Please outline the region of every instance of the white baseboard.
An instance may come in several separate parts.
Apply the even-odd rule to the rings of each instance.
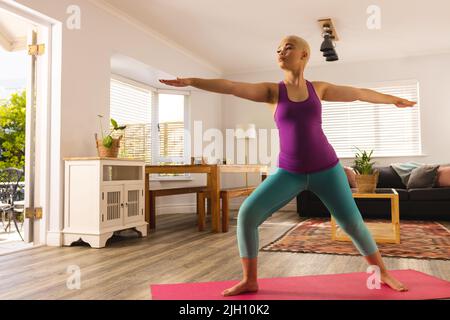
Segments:
[[[61,247],[62,245],[62,232],[58,231],[57,232],[53,231],[49,231],[47,232],[46,245],[51,246],[56,246]]]

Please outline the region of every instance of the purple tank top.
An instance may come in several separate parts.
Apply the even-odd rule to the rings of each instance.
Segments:
[[[283,80],[279,82],[279,92],[278,103],[275,111],[274,118],[279,131],[280,149],[277,166],[289,171],[300,173],[306,173],[324,170],[332,167],[338,163],[339,159],[324,133],[322,127],[322,107],[321,102],[314,89],[313,84],[306,80],[308,91],[308,97],[305,101],[297,102],[291,101],[288,97],[287,88]]]

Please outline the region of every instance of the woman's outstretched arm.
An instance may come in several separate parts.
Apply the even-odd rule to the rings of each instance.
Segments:
[[[191,78],[178,78],[175,80],[166,80],[160,79],[159,81],[167,85],[176,86],[178,87],[191,86],[204,90],[224,94],[231,94],[238,97],[258,102],[270,102],[271,96],[270,83],[265,82],[261,83],[251,83],[231,81],[226,79],[213,79]]]
[[[322,100],[329,101],[333,101],[348,102],[358,100],[372,103],[387,104],[394,104],[398,107],[410,107],[414,106],[417,102],[410,101],[396,96],[385,94],[369,89],[362,88],[358,88],[347,86],[336,85],[326,82],[319,81],[321,82],[313,82],[321,88],[322,94]]]

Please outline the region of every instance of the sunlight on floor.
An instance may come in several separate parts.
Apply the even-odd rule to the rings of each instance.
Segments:
[[[3,224],[0,228],[0,255],[21,250],[32,247],[34,243],[27,243],[23,242],[13,224],[11,229],[6,232]],[[23,235],[23,227],[21,232]],[[20,222],[19,225],[20,228]]]

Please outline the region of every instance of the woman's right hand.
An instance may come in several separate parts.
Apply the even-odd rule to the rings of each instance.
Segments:
[[[179,87],[183,87],[192,85],[193,81],[193,79],[191,78],[178,78],[178,76],[176,80],[169,80],[159,79],[159,81],[167,85],[169,85]]]

